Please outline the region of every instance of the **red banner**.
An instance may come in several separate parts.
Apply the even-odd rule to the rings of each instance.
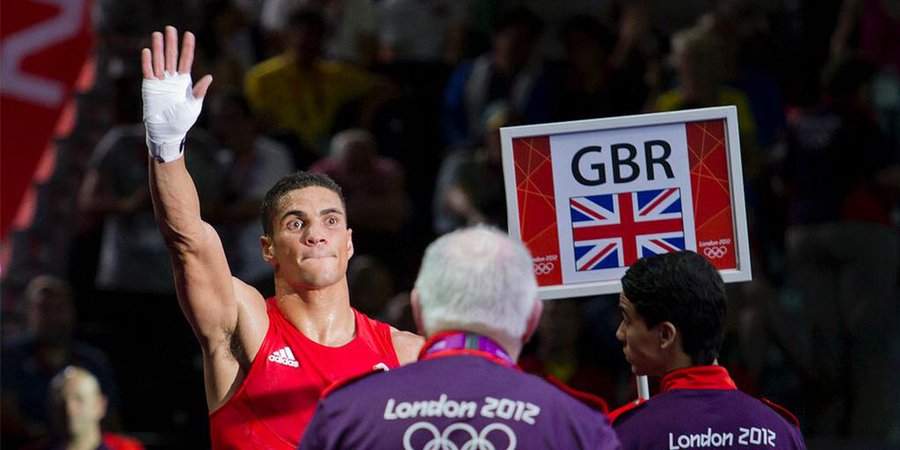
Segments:
[[[515,156],[515,178],[519,209],[521,239],[533,254],[535,275],[540,286],[559,284],[563,281],[559,257],[559,248],[557,222],[555,212],[552,165],[550,158],[550,142],[548,136],[513,139],[513,149]]]
[[[724,120],[705,121],[686,123],[686,130],[691,171],[691,181],[693,192],[694,217],[696,230],[697,252],[706,256],[717,269],[737,269],[736,248],[730,186],[730,178],[726,145],[726,125]]]
[[[3,14],[0,18],[0,111],[0,182],[2,186],[0,197],[0,240],[6,236],[22,200],[31,183],[36,168],[53,137],[54,129],[91,49],[92,33],[90,20],[91,0],[18,0],[13,2],[5,2]]]

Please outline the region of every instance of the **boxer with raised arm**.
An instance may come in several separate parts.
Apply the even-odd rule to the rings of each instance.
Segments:
[[[179,302],[201,345],[213,449],[259,448],[286,449],[296,447],[311,417],[322,390],[335,381],[377,368],[390,368],[415,360],[423,339],[364,316],[351,307],[346,276],[347,263],[354,250],[340,187],[327,177],[300,172],[283,178],[266,194],[262,214],[261,256],[274,268],[275,296],[266,300],[256,289],[231,276],[220,238],[212,227],[202,220],[196,190],[183,158],[185,135],[199,116],[204,96],[213,79],[207,74],[193,86],[190,75],[196,38],[189,32],[184,34],[180,55],[175,27],[166,27],[165,33],[153,32],[151,49],[141,50],[143,111],[150,157],[150,190],[159,227],[169,248]]]

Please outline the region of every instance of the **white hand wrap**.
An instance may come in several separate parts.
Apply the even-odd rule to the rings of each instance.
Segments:
[[[143,119],[146,130],[146,142],[151,156],[162,162],[170,162],[182,157],[184,141],[187,132],[196,121],[201,111],[203,98],[195,98],[192,93],[192,81],[189,74],[175,74],[165,73],[164,79],[144,79],[142,85],[143,111]]]

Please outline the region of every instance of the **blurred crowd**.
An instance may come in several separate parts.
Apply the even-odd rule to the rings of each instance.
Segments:
[[[188,135],[186,162],[197,186],[204,218],[219,230],[233,274],[272,295],[272,269],[260,258],[259,206],[266,191],[282,176],[298,169],[325,172],[343,186],[356,253],[349,269],[351,300],[356,309],[406,330],[414,330],[407,297],[425,245],[437,236],[472,223],[507,226],[499,131],[506,126],[734,104],[738,111],[754,281],[730,286],[730,320],[722,360],[743,390],[781,402],[798,415],[810,445],[900,445],[900,392],[893,378],[900,368],[900,288],[900,207],[900,1],[894,0],[576,0],[561,2],[527,0],[95,0],[95,51],[79,85],[73,131],[55,141],[49,175],[38,185],[34,222],[10,234],[2,282],[2,445],[8,449],[71,438],[78,427],[96,439],[99,420],[107,432],[127,431],[149,448],[202,448],[209,445],[199,352],[177,305],[167,252],[154,220],[147,185],[146,151],[141,114],[139,49],[148,46],[149,33],[168,23],[198,35],[194,78],[210,72],[214,78],[199,124]],[[549,301],[539,333],[523,354],[522,366],[622,404],[635,397],[634,383],[614,335],[619,316],[614,296]],[[95,404],[78,409],[61,400],[64,390],[82,389]],[[57,424],[61,410],[70,426]]]

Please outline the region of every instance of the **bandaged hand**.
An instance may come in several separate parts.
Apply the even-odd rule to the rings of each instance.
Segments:
[[[175,74],[165,73],[163,79],[144,79],[142,85],[143,111],[143,118],[146,129],[146,140],[148,148],[152,156],[164,162],[169,162],[179,158],[183,155],[183,143],[187,132],[196,121],[201,111],[202,105],[202,98],[195,98],[191,92],[192,82],[189,74]]]
[[[155,32],[152,36],[152,50],[144,49],[142,53],[142,66],[144,77],[142,85],[143,119],[146,130],[146,141],[151,157],[162,162],[171,162],[182,157],[185,137],[187,132],[196,121],[201,111],[203,98],[212,78],[207,75],[194,86],[191,79],[190,70],[193,59],[194,39],[192,33],[186,32],[182,43],[181,56],[176,70],[176,62],[178,58],[177,41],[177,31],[172,27],[166,27],[164,46],[162,33]]]

